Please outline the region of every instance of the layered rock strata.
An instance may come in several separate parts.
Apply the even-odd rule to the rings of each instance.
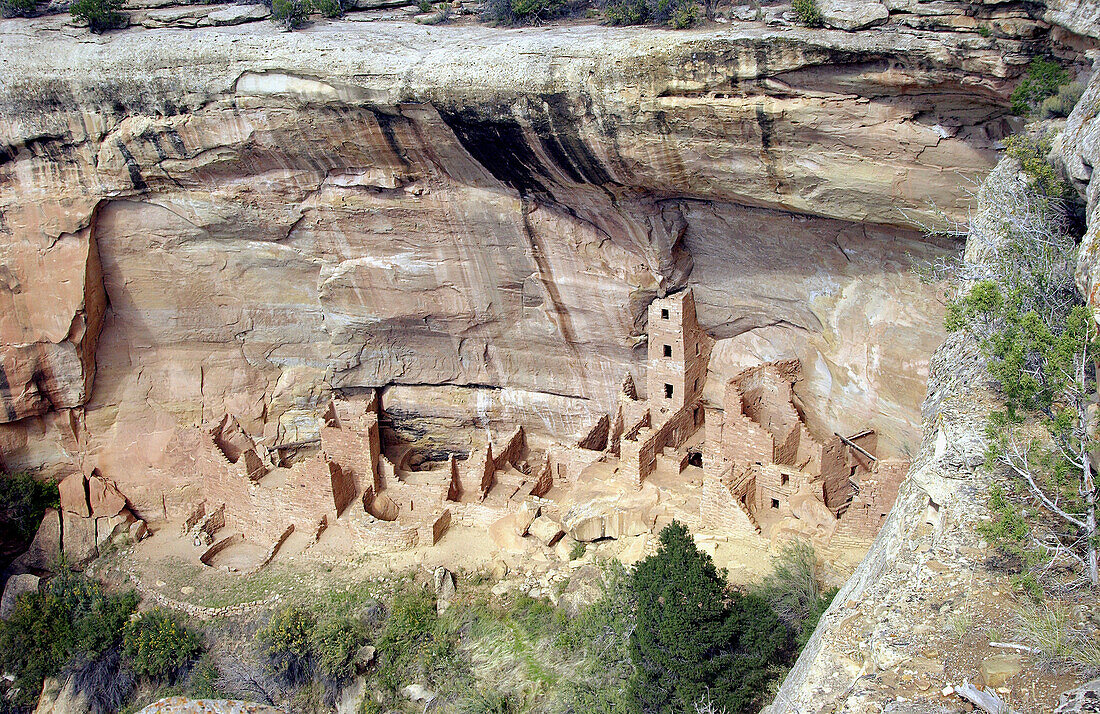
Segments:
[[[720,400],[722,383],[749,363],[795,356],[805,365],[799,398],[808,423],[822,430],[875,427],[895,452],[915,447],[928,355],[940,339],[938,292],[910,274],[911,259],[933,259],[954,247],[922,240],[916,225],[965,211],[960,184],[988,169],[996,141],[1012,127],[1005,109],[1014,74],[1045,41],[897,28],[865,34],[748,24],[688,33],[582,26],[518,30],[472,26],[428,28],[406,23],[322,23],[292,34],[266,24],[187,30],[128,30],[97,38],[54,18],[0,22],[0,231],[4,231],[0,354],[7,386],[0,385],[0,453],[9,467],[46,465],[56,471],[98,468],[122,488],[139,512],[166,514],[173,483],[155,481],[180,430],[234,414],[244,431],[267,446],[316,438],[331,391],[387,386],[398,408],[384,426],[413,441],[432,431],[445,446],[470,449],[469,431],[519,422],[552,436],[577,433],[614,404],[622,372],[640,373],[645,307],[655,295],[694,285],[702,324],[717,340],[705,389]],[[454,420],[454,403],[476,407]]]

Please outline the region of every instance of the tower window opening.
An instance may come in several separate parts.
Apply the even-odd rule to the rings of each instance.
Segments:
[[[780,505],[780,501],[777,499],[772,498],[774,499],[771,499],[771,508],[774,509],[779,509]]]
[[[674,391],[673,385],[667,383],[664,385],[665,395],[665,399],[672,399]]]
[[[672,357],[672,349],[671,345],[665,344],[663,347],[663,353],[664,357]]]
[[[666,320],[669,319],[669,310],[666,308],[662,308],[661,311],[661,318]]]

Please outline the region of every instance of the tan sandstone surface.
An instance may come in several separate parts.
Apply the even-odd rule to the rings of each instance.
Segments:
[[[898,28],[870,34],[769,27],[756,23],[683,33],[593,26],[505,30],[473,26],[427,28],[405,23],[322,23],[292,34],[262,23],[232,28],[133,30],[94,37],[56,18],[0,22],[0,119],[4,278],[0,291],[4,376],[0,455],[10,467],[46,465],[59,471],[100,467],[148,518],[171,507],[172,465],[165,455],[179,427],[234,414],[249,433],[270,445],[317,437],[318,415],[332,389],[393,386],[394,424],[409,439],[431,430],[452,448],[469,448],[449,425],[449,404],[477,405],[460,423],[492,428],[521,420],[535,433],[574,435],[610,406],[623,371],[638,371],[645,305],[657,294],[685,285],[698,286],[700,321],[718,340],[707,389],[715,390],[747,363],[797,355],[805,366],[801,395],[809,424],[822,428],[878,428],[895,454],[917,447],[916,415],[932,350],[940,339],[938,292],[912,277],[908,255],[927,260],[951,248],[922,241],[912,224],[933,219],[931,203],[958,217],[966,204],[958,185],[988,169],[994,142],[1008,130],[1005,98],[1029,48],[1024,40]]]

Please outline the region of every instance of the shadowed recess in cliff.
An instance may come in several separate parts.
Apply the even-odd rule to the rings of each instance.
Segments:
[[[589,149],[577,131],[578,119],[570,110],[567,97],[562,94],[552,94],[531,99],[527,104],[527,128],[516,117],[503,111],[497,116],[488,116],[468,108],[457,110],[440,109],[440,115],[455,134],[464,148],[496,178],[526,196],[551,197],[550,185],[563,178],[572,183],[605,186],[616,184],[606,169]],[[529,144],[525,128],[530,130],[538,140],[540,152]],[[548,167],[538,153],[545,155],[554,164]]]

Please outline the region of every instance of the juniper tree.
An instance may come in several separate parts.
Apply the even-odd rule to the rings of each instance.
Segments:
[[[709,555],[698,551],[686,527],[675,521],[661,530],[659,552],[641,561],[634,571],[632,585],[636,600],[636,625],[630,637],[631,658],[635,667],[627,692],[639,712],[690,711],[705,695],[731,713],[758,711],[776,665],[791,642],[790,633],[762,597],[728,591],[724,576],[718,571]]]

